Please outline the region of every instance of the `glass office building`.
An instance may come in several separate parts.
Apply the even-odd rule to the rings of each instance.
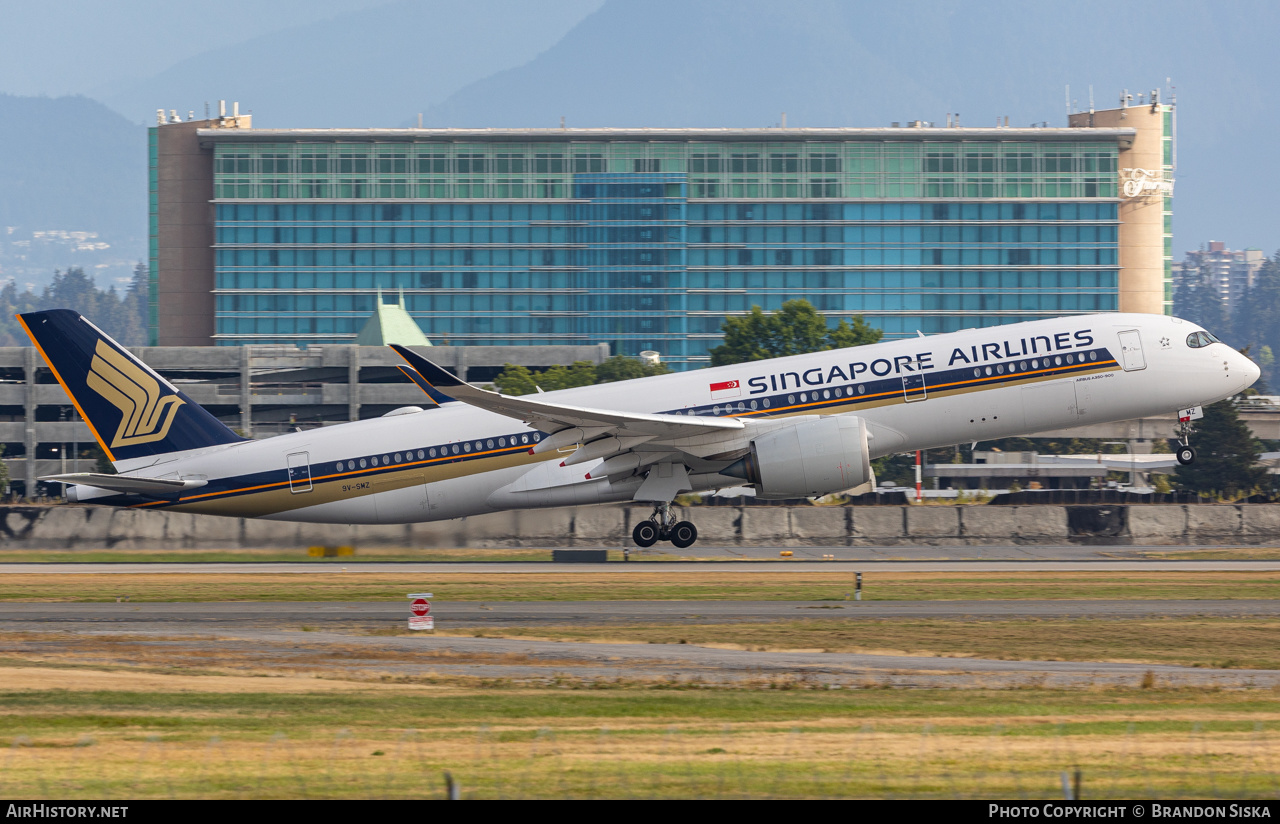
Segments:
[[[903,127],[890,129],[643,130],[275,130],[199,128],[198,145],[212,165],[213,341],[216,345],[349,342],[372,311],[377,292],[403,292],[407,308],[433,342],[477,345],[607,343],[621,355],[654,349],[679,369],[704,364],[726,314],[778,309],[787,299],[806,298],[833,321],[859,314],[893,338],[1120,308],[1119,158],[1135,131],[1131,128],[977,129]]]

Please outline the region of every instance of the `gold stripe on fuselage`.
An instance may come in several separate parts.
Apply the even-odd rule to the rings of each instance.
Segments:
[[[249,517],[259,517],[314,506],[507,468],[544,462],[547,455],[530,455],[527,446],[517,451],[497,450],[486,457],[486,453],[472,453],[475,457],[465,461],[440,459],[407,463],[386,471],[333,473],[312,478],[312,490],[294,493],[287,482],[183,497],[166,508],[182,512]],[[142,508],[156,504],[141,504]]]

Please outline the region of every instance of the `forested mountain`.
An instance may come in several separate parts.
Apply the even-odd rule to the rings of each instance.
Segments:
[[[365,128],[394,127],[412,119],[427,105],[438,103],[463,86],[498,71],[523,64],[552,45],[579,20],[600,5],[601,0],[554,0],[546,3],[523,0],[399,0],[264,34],[212,50],[194,52],[159,73],[96,91],[94,95],[131,119],[152,118],[158,107],[203,115],[204,102],[239,100],[242,112],[251,110],[257,127]]]
[[[82,94],[101,99],[104,89],[152,75],[193,54],[216,50],[271,32],[289,29],[352,11],[386,4],[390,0],[218,0],[217,16],[233,25],[210,25],[210,6],[196,3],[176,3],[171,0],[59,0],[50,3],[27,0],[0,0],[0,91],[12,94],[53,97]]]
[[[141,250],[145,250],[147,219],[147,148],[145,128],[133,124],[103,104],[84,97],[22,97],[0,94],[0,227],[19,227],[29,230],[54,229],[95,231],[114,238],[142,240]]]
[[[1280,5],[1268,0],[1131,0],[1083,0],[1057,5],[1008,0],[899,0],[696,0],[477,0],[463,5],[445,0],[323,0],[321,9],[290,24],[280,9],[265,10],[241,38],[192,36],[187,51],[173,46],[185,33],[156,28],[152,36],[167,38],[160,53],[187,56],[157,72],[155,60],[138,61],[143,76],[127,81],[115,63],[94,93],[126,117],[84,98],[0,98],[0,225],[84,229],[121,237],[145,238],[145,135],[142,127],[160,106],[203,114],[205,101],[238,100],[262,127],[379,127],[414,124],[419,111],[430,126],[481,127],[578,126],[774,126],[785,111],[791,126],[881,126],[914,119],[941,122],[958,111],[962,125],[1065,123],[1067,84],[1075,107],[1113,106],[1121,92],[1173,86],[1180,106],[1174,249],[1192,248],[1213,237],[1234,248],[1280,246],[1280,231],[1264,198],[1280,181],[1280,159],[1267,136],[1280,131],[1280,86],[1272,83],[1275,41],[1280,33]],[[56,82],[89,72],[101,45],[85,46],[95,5],[80,1],[64,28],[31,11],[0,16],[8,25],[0,29],[0,65],[12,68],[15,38],[46,42],[39,53]],[[22,76],[0,72],[0,94],[6,78],[26,90],[42,76],[36,60],[25,61]],[[160,12],[130,16],[130,24],[146,29],[171,19]],[[158,0],[129,0],[111,7],[146,11]]]
[[[557,126],[562,115],[570,126],[774,126],[785,110],[790,126],[878,126],[918,119],[943,123],[948,112],[960,112],[962,126],[990,126],[1007,114],[1011,125],[1065,125],[1067,85],[1077,108],[1088,109],[1091,86],[1096,108],[1114,108],[1125,88],[1135,94],[1172,83],[1179,103],[1179,165],[1175,207],[1175,248],[1191,248],[1212,237],[1233,247],[1280,245],[1280,233],[1262,194],[1280,185],[1280,160],[1268,136],[1280,130],[1280,87],[1273,83],[1274,43],[1280,32],[1280,4],[1259,0],[1220,3],[1209,0],[1081,0],[1057,6],[1013,0],[902,0],[890,4],[876,0],[642,0],[610,0],[551,48],[527,64],[474,83],[426,112],[429,125],[458,127]]]

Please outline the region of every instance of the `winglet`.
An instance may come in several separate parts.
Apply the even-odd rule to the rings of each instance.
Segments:
[[[397,365],[398,369],[427,395],[432,403],[437,406],[451,401],[452,399],[437,390],[428,383],[422,375],[412,368],[404,365]]]
[[[435,389],[447,389],[457,387],[471,387],[455,376],[404,346],[399,344],[390,344],[391,348],[395,351]]]

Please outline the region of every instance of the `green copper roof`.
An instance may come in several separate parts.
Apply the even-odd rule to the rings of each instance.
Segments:
[[[402,292],[397,304],[385,304],[382,300],[382,292],[378,290],[375,313],[370,317],[356,338],[355,343],[362,346],[385,346],[393,343],[408,346],[433,346],[416,322],[406,311]]]

